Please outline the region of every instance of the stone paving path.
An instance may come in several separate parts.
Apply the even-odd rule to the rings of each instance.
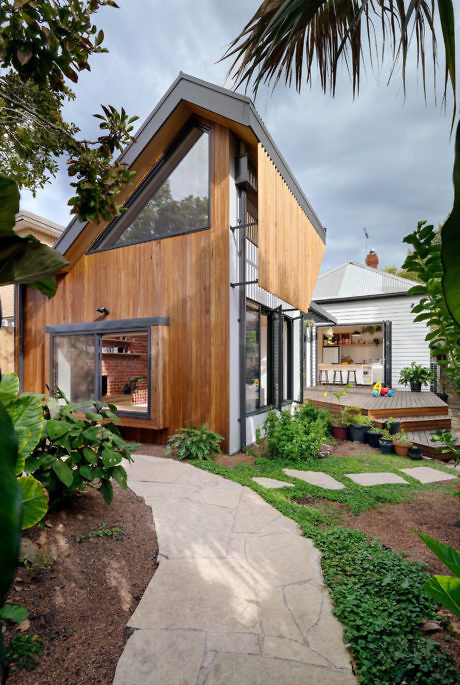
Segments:
[[[117,665],[114,685],[312,685],[356,685],[343,639],[343,628],[332,613],[332,603],[322,583],[318,552],[293,521],[284,517],[248,488],[185,464],[170,460],[136,455],[134,464],[128,467],[128,485],[151,506],[159,543],[159,566],[128,624],[134,630]]]

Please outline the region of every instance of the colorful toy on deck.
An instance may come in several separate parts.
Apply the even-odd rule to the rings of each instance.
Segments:
[[[394,390],[389,387],[385,386],[384,387],[380,381],[375,383],[373,387],[373,395],[376,397],[381,396],[385,396],[392,397],[394,394]]]

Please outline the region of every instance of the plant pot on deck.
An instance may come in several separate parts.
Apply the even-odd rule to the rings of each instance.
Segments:
[[[391,423],[385,423],[385,427],[392,436],[400,431],[400,422],[395,422]]]
[[[379,444],[379,440],[381,437],[382,433],[381,432],[369,431],[369,429],[366,433],[366,438],[369,445],[373,448],[378,449],[380,445]]]
[[[434,393],[444,402],[447,403],[449,395],[445,393],[440,392],[436,392],[438,393]]]
[[[351,424],[349,427],[349,432],[350,440],[365,443],[365,436],[368,429],[368,426],[363,426],[356,424]]]
[[[392,441],[380,438],[379,442],[381,454],[392,454],[393,452],[393,443]]]
[[[334,439],[342,441],[347,440],[348,434],[348,427],[335,424],[335,426],[333,423],[332,427]]]
[[[421,448],[414,445],[410,446],[408,452],[408,457],[414,460],[421,460],[422,458],[422,453]]]
[[[406,457],[408,456],[408,452],[410,448],[412,445],[412,443],[405,443],[401,442],[393,441],[393,445],[394,451],[397,456]]]
[[[410,381],[410,384],[411,392],[421,392],[421,388],[422,386],[421,382],[414,381]]]

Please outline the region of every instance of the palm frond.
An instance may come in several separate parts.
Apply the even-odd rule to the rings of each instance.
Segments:
[[[455,102],[455,45],[453,0],[331,0],[264,0],[252,18],[229,47],[223,58],[234,58],[229,72],[235,80],[235,87],[252,84],[254,95],[262,83],[276,85],[282,77],[289,86],[294,79],[296,89],[300,90],[304,80],[311,85],[314,65],[318,70],[322,89],[335,93],[339,58],[343,60],[352,80],[354,95],[359,92],[360,78],[367,59],[371,65],[382,62],[388,49],[393,59],[393,73],[400,59],[402,80],[405,89],[407,57],[411,41],[415,38],[417,51],[417,65],[422,74],[424,91],[426,95],[426,68],[425,45],[431,37],[434,80],[437,68],[437,47],[434,23],[435,2],[439,11],[446,57],[446,69],[444,81],[444,99],[450,79]],[[378,23],[380,27],[379,44],[375,28]]]

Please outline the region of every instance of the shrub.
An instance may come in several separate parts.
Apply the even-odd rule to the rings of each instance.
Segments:
[[[191,423],[189,428],[182,428],[175,434],[168,439],[168,443],[169,447],[167,453],[175,452],[179,460],[187,459],[206,460],[212,460],[217,453],[221,453],[220,443],[225,439],[222,436],[208,429],[205,423],[199,428]]]
[[[68,402],[62,394],[58,392],[59,401],[52,397],[42,399],[45,421],[43,434],[37,446],[26,459],[25,472],[34,475],[46,488],[50,496],[50,501],[55,504],[70,492],[90,487],[98,489],[108,504],[112,501],[113,491],[111,481],[112,477],[124,490],[127,486],[127,474],[121,463],[124,458],[132,462],[131,453],[138,445],[129,445],[121,438],[119,430],[114,422],[120,423],[114,405],[95,405],[95,411]],[[85,412],[85,418],[76,415],[78,411]]]
[[[310,461],[319,453],[321,444],[327,435],[325,418],[321,416],[309,421],[306,420],[306,413],[301,410],[293,415],[287,410],[279,412],[272,410],[268,414],[264,424],[264,428],[266,444],[266,457],[273,459],[277,459],[295,462]]]
[[[328,410],[320,409],[311,402],[306,402],[299,407],[296,412],[296,416],[302,421],[308,424],[313,422],[322,423],[324,427],[324,434],[328,436],[331,435],[331,428],[334,417]]]

